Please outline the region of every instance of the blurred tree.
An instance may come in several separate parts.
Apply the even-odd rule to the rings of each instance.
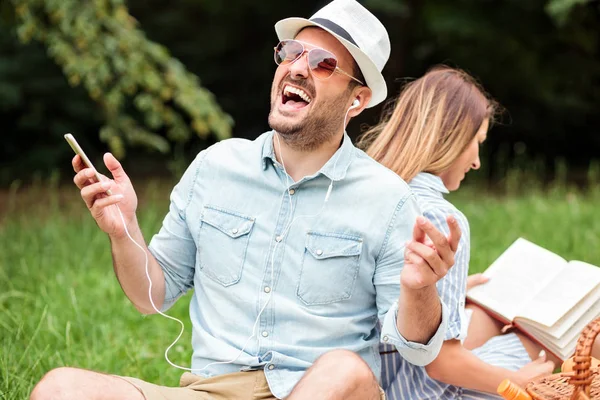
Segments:
[[[579,5],[583,5],[594,2],[597,2],[597,0],[549,0],[546,6],[546,10],[549,15],[560,25],[565,24],[569,17],[570,13],[575,7]]]
[[[93,149],[98,143],[98,130],[102,123],[102,115],[82,88],[70,88],[59,67],[47,57],[44,47],[38,43],[23,45],[18,42],[13,29],[0,22],[0,110],[2,141],[0,148],[0,184],[10,183],[14,179],[31,176],[35,171],[48,171],[58,165],[69,167],[69,162],[72,152],[65,145],[62,135],[67,132],[79,133],[77,138],[86,149]],[[87,132],[96,132],[92,135],[83,134]]]
[[[18,36],[22,42],[27,44],[34,40],[46,46],[49,54],[61,67],[71,86],[82,85],[90,96],[100,107],[104,124],[100,132],[100,137],[118,157],[124,155],[126,145],[143,145],[164,153],[170,150],[170,142],[187,142],[194,132],[204,138],[211,133],[218,139],[230,137],[232,119],[220,109],[211,93],[200,86],[199,79],[191,73],[176,59],[171,56],[165,47],[148,40],[126,8],[123,0],[96,0],[82,2],[78,0],[12,0]]]

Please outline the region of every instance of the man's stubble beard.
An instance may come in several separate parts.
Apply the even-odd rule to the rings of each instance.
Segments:
[[[346,111],[345,106],[348,99],[348,89],[338,97],[323,104],[319,104],[317,108],[312,108],[304,120],[296,124],[291,124],[284,122],[275,120],[273,116],[273,110],[276,102],[281,98],[277,95],[271,105],[271,110],[269,116],[269,124],[272,129],[279,133],[283,141],[292,148],[299,151],[312,151],[330,140],[340,132],[343,132],[345,127],[343,125]]]

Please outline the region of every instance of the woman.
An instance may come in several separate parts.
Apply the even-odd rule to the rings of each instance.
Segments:
[[[521,385],[538,375],[552,372],[554,364],[546,360],[541,348],[526,338],[514,333],[501,335],[502,326],[477,308],[464,310],[470,250],[469,224],[465,216],[442,196],[447,193],[458,189],[467,172],[480,168],[479,147],[486,139],[488,129],[492,122],[498,106],[469,75],[462,71],[439,65],[421,78],[407,84],[397,100],[393,109],[382,122],[364,135],[360,144],[370,156],[395,172],[409,184],[416,195],[423,213],[440,231],[448,233],[444,216],[453,215],[463,231],[455,259],[455,265],[438,284],[440,295],[450,311],[444,345],[437,359],[425,368],[415,366],[401,359],[397,351],[391,346],[382,347],[382,385],[389,399],[441,399],[498,398],[491,395],[503,379],[508,378]],[[409,243],[406,258],[418,258],[421,251],[414,243]],[[480,276],[474,276],[471,284],[477,284]]]

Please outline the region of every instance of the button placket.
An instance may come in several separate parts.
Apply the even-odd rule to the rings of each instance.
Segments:
[[[286,222],[291,221],[292,215],[289,215],[294,211],[295,197],[291,202],[286,194],[281,199],[278,216],[272,239],[271,252],[268,256],[268,260],[262,282],[262,289],[259,296],[259,310],[263,307],[275,290],[275,283],[271,280],[271,276],[278,277],[284,251],[283,241],[285,237],[287,227]],[[261,314],[258,327],[260,334],[257,335],[258,349],[259,354],[271,350],[270,346],[271,342],[270,336],[273,334],[273,326],[274,320],[273,311],[273,302],[271,301],[264,309]],[[292,196],[297,189],[290,189],[289,191]],[[273,267],[273,274],[270,272]]]

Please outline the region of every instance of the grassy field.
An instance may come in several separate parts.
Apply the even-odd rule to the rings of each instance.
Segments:
[[[50,369],[60,366],[74,366],[123,375],[132,375],[163,384],[177,385],[180,372],[166,364],[162,353],[179,332],[178,324],[158,316],[145,317],[138,314],[122,293],[112,271],[108,239],[98,229],[82,203],[74,187],[44,189],[40,185],[28,190],[13,190],[0,198],[0,399],[25,399],[35,383]],[[471,272],[482,271],[511,243],[519,236],[525,237],[569,259],[578,259],[600,265],[600,189],[591,189],[584,193],[568,190],[564,188],[530,189],[525,193],[493,195],[466,188],[450,198],[470,219],[473,250]],[[140,195],[142,199],[139,212],[140,222],[147,239],[158,229],[167,209],[169,186],[149,183]],[[188,366],[190,354],[190,325],[187,319],[187,299],[183,299],[169,312],[186,322],[186,332],[169,356],[176,363]]]

